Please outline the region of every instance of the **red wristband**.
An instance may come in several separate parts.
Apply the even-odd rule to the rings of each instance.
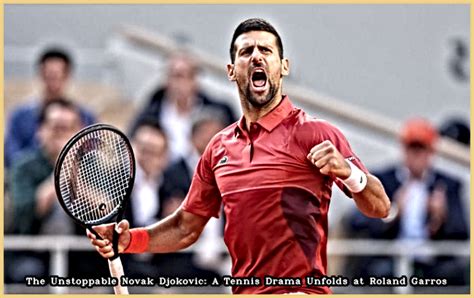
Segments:
[[[144,228],[136,228],[130,230],[130,242],[128,246],[123,252],[124,253],[142,253],[146,251],[148,247],[149,241],[149,235],[146,229]]]

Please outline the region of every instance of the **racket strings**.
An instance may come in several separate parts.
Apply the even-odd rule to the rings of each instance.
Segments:
[[[92,224],[100,222],[117,211],[126,194],[132,172],[131,158],[127,144],[120,136],[109,130],[98,130],[86,135],[75,143],[63,160],[63,170],[60,175],[59,183],[65,205],[75,217],[87,224]]]

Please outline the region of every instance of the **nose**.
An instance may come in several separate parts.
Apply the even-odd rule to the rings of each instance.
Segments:
[[[255,63],[261,63],[262,59],[262,54],[259,50],[258,47],[255,47],[253,50],[251,58],[252,58],[252,62]]]

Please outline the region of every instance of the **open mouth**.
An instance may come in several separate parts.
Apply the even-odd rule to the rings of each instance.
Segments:
[[[267,76],[263,69],[256,69],[251,76],[252,84],[256,89],[264,88],[266,86],[267,80]]]

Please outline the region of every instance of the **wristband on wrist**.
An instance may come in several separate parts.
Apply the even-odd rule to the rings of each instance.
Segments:
[[[122,252],[125,253],[142,253],[146,251],[148,247],[149,241],[149,236],[148,231],[144,228],[136,228],[130,230],[130,241],[128,247]]]
[[[346,159],[346,162],[350,165],[351,169],[351,173],[349,177],[345,179],[339,179],[352,193],[356,193],[360,192],[366,187],[367,183],[367,175],[356,166],[349,160]]]

